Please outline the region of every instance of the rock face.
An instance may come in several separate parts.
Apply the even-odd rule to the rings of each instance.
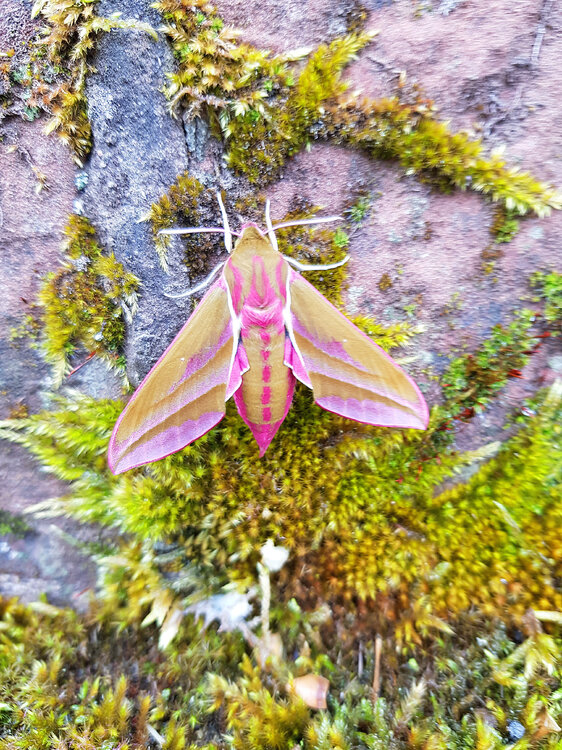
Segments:
[[[142,378],[189,315],[192,301],[167,299],[162,292],[172,283],[158,264],[148,223],[138,221],[186,168],[210,187],[222,187],[234,198],[248,189],[245,181],[232,175],[223,165],[221,149],[202,123],[171,119],[161,88],[174,60],[162,34],[157,42],[141,31],[116,31],[101,36],[91,62],[96,69],[86,84],[95,146],[85,169],[89,178],[84,193],[76,194],[71,156],[56,138],[42,134],[42,121],[27,122],[11,116],[0,122],[0,265],[3,292],[0,302],[0,409],[3,417],[23,405],[36,412],[49,385],[49,372],[36,348],[13,340],[13,330],[29,311],[42,275],[57,266],[62,229],[73,206],[92,219],[102,244],[142,280],[140,308],[127,334],[129,376],[135,384]],[[533,270],[555,268],[559,258],[562,212],[543,222],[528,218],[489,274],[484,273],[482,253],[490,243],[491,207],[474,194],[439,195],[394,165],[371,161],[358,153],[319,143],[288,162],[281,178],[267,189],[275,219],[282,216],[297,196],[337,213],[359,189],[375,197],[367,218],[352,236],[348,309],[370,313],[386,323],[412,316],[422,330],[404,356],[411,358],[408,367],[436,398],[427,372],[440,372],[455,346],[474,348],[497,322],[509,322],[511,312],[529,292],[526,279]],[[466,128],[482,136],[490,148],[506,143],[509,161],[545,181],[559,182],[562,171],[562,122],[559,93],[562,87],[562,5],[541,0],[436,2],[416,6],[407,0],[390,3],[369,1],[367,26],[381,33],[346,72],[352,89],[374,97],[394,95],[399,84],[417,86],[440,107],[438,115],[456,129]],[[56,532],[43,520],[24,538],[0,537],[0,592],[34,598],[44,589],[54,601],[75,603],[74,594],[94,585],[94,570],[87,560],[61,538],[61,530],[81,540],[97,535],[64,521]],[[240,27],[242,39],[279,52],[328,41],[343,32],[358,8],[346,0],[247,0],[219,0],[217,7],[225,22]],[[457,441],[460,448],[477,447],[500,435],[504,415],[562,369],[552,342],[532,357],[522,380],[512,381],[489,410],[461,427]],[[1,508],[15,512],[64,491],[64,487],[40,473],[24,451],[3,444],[0,456]],[[6,21],[0,29],[0,51],[24,44],[34,30],[29,20],[30,3],[6,0]],[[159,27],[160,19],[147,0],[101,0],[96,8],[102,16],[116,11]],[[92,363],[71,384],[100,395],[115,393],[116,381]],[[37,194],[33,165],[46,174],[48,188]],[[377,284],[385,273],[393,284],[383,292]],[[174,280],[176,290],[191,279]],[[171,266],[184,269],[177,256]]]
[[[148,222],[138,222],[181,172],[187,168],[187,148],[181,120],[171,119],[161,90],[166,72],[173,68],[172,55],[161,34],[157,43],[148,34],[138,31],[125,31],[103,35],[93,59],[97,74],[89,77],[87,91],[94,146],[87,168],[89,179],[84,195],[84,212],[96,227],[103,245],[140,278],[142,286],[139,310],[129,330],[126,353],[131,381],[137,384],[161,353],[161,342],[170,340],[187,317],[191,306],[191,301],[173,302],[162,295],[168,280],[158,264]],[[107,15],[118,10],[125,16],[148,22],[156,28],[161,20],[148,1],[113,2],[103,0],[97,5],[100,15]]]

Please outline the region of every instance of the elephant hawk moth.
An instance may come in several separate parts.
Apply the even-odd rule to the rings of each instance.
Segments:
[[[272,226],[268,203],[266,209],[266,232],[253,223],[242,226],[234,246],[224,206],[218,196],[225,228],[164,230],[168,235],[204,231],[223,232],[229,257],[213,271],[204,283],[178,297],[198,291],[221,271],[188,320],[134,394],[116,423],[109,445],[108,462],[114,475],[164,457],[187,446],[212,428],[225,416],[225,402],[233,397],[239,413],[258,443],[260,457],[264,454],[285,419],[291,405],[296,379],[312,389],[315,403],[326,410],[359,422],[392,427],[426,429],[428,420],[427,404],[413,380],[380,348],[346,318],[298,272],[338,266],[305,266],[280,254],[274,230],[291,225],[332,220],[337,217],[304,220]]]

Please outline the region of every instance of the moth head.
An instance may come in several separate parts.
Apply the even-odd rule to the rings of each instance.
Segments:
[[[243,224],[240,230],[240,239],[237,241],[239,242],[251,240],[253,241],[261,239],[261,240],[266,239],[266,233],[256,224],[252,222]]]

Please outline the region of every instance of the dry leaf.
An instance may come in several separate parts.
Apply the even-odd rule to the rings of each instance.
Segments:
[[[301,698],[307,706],[317,709],[327,709],[326,699],[328,691],[330,685],[329,680],[321,676],[310,673],[293,679],[289,686],[289,691]]]
[[[150,613],[145,617],[141,624],[143,627],[155,622],[161,626],[174,600],[174,595],[169,589],[163,589],[159,591],[154,599]]]
[[[159,642],[159,646],[161,649],[165,649],[177,634],[184,615],[184,610],[174,606],[168,613],[160,631]]]
[[[532,737],[532,741],[537,741],[545,737],[549,734],[562,731],[561,727],[557,723],[546,708],[539,714],[537,725],[538,727]]]

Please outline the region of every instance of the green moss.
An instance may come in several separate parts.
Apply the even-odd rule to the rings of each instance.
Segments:
[[[527,174],[507,167],[502,156],[498,151],[485,158],[481,142],[470,140],[465,133],[451,133],[447,125],[436,121],[426,104],[413,106],[401,103],[398,98],[375,100],[365,100],[359,104],[353,101],[346,104],[339,101],[329,106],[325,119],[324,136],[333,138],[344,145],[351,145],[364,151],[373,158],[398,160],[408,173],[419,175],[422,179],[445,190],[453,188],[470,189],[482,193],[504,207],[511,216],[533,213],[543,217],[553,208],[561,208],[560,196],[554,189],[546,187]]]
[[[215,194],[186,172],[179,176],[162,197],[152,205],[145,219],[150,221],[156,250],[163,269],[168,270],[167,254],[170,242],[170,235],[158,235],[161,230],[173,227],[184,227],[209,226],[217,223],[222,224],[222,219],[215,218],[218,208]],[[204,273],[207,266],[208,255],[217,249],[217,240],[212,235],[199,234],[195,235],[186,235],[183,239],[185,250],[185,261],[193,274]]]
[[[344,93],[347,87],[340,77],[341,71],[372,38],[372,34],[358,33],[335,40],[327,45],[321,45],[310,57],[294,85],[282,91],[276,101],[272,102],[266,116],[257,119],[251,112],[232,118],[227,134],[227,156],[229,165],[234,169],[247,175],[252,182],[266,182],[276,176],[287,159],[318,138],[323,136],[323,132],[329,119],[328,104]]]
[[[562,326],[562,274],[555,271],[548,273],[537,271],[531,275],[530,281],[531,285],[538,293],[535,301],[543,301],[544,305],[544,317],[547,322],[556,332],[560,333]]]
[[[526,363],[533,347],[537,342],[531,331],[535,321],[535,313],[530,310],[521,310],[507,327],[500,324],[493,327],[491,335],[475,353],[466,354],[452,360],[442,379],[443,387],[447,389],[447,405],[453,417],[463,416],[468,417],[483,409],[497,391],[503,388],[510,377],[521,377],[520,370]]]
[[[498,206],[495,211],[492,225],[490,230],[495,242],[499,244],[509,242],[515,237],[518,232],[520,227],[519,214],[513,209],[508,209],[504,206]]]
[[[360,224],[368,216],[373,200],[373,196],[367,192],[361,192],[358,196],[355,201],[345,212],[349,217],[352,223]]]
[[[123,369],[119,358],[125,332],[125,308],[130,316],[136,307],[138,279],[126,271],[113,255],[104,255],[95,238],[95,231],[87,218],[72,214],[65,230],[66,240],[63,248],[67,258],[63,268],[47,275],[39,295],[39,301],[44,309],[43,320],[46,356],[53,365],[58,384],[69,369],[69,359],[75,350],[81,348],[91,355],[99,356],[111,365]]]
[[[297,77],[286,57],[272,56],[249,45],[234,43],[232,31],[223,25],[212,6],[201,0],[188,8],[171,0],[156,3],[166,22],[164,29],[171,41],[177,58],[177,70],[169,75],[170,83],[167,92],[172,108],[182,107],[190,116],[205,115],[226,140],[228,164],[256,183],[267,182],[276,176],[287,159],[315,140],[326,139],[362,150],[374,158],[398,160],[407,171],[445,190],[469,188],[487,195],[505,211],[504,221],[498,227],[499,236],[506,242],[517,230],[516,216],[532,212],[542,216],[561,205],[559,193],[517,170],[507,168],[500,151],[484,157],[482,145],[462,133],[451,133],[447,125],[434,119],[431,102],[421,99],[408,105],[397,98],[358,101],[345,95],[347,84],[341,80],[341,71],[375,35],[363,32],[356,32],[316,48]]]
[[[556,722],[562,723],[562,697],[560,693],[562,640],[544,631],[536,618],[528,614],[516,644],[503,625],[480,619],[465,619],[460,633],[433,638],[405,656],[396,652],[391,641],[383,640],[383,697],[372,699],[372,677],[375,664],[374,634],[364,630],[358,653],[356,635],[341,627],[324,611],[306,613],[293,601],[275,603],[271,620],[288,656],[262,670],[238,633],[218,633],[215,625],[204,628],[190,617],[184,619],[175,646],[159,654],[155,649],[155,627],[141,622],[148,609],[141,610],[122,633],[110,623],[110,602],[82,617],[40,601],[28,607],[0,598],[0,748],[92,750],[142,749],[155,737],[164,748],[219,750],[234,747],[253,749],[301,746],[307,750],[440,748],[505,747],[514,721],[525,731],[525,747],[535,750],[556,748]],[[325,675],[329,680],[328,709],[317,713],[286,689],[292,678],[309,673]],[[412,678],[412,670],[422,673],[424,678]]]
[[[189,5],[171,0],[160,0],[153,5],[162,13],[164,23],[163,30],[171,42],[177,62],[177,71],[168,74],[169,82],[165,90],[173,112],[182,106],[190,116],[207,115],[219,132],[228,133],[229,124],[233,118],[248,114],[254,121],[265,115],[268,107],[267,101],[275,92],[292,83],[288,63],[292,58],[291,54],[273,56],[250,45],[235,43],[235,33],[233,29],[224,25],[213,7],[203,0],[197,0]]]
[[[0,509],[0,536],[8,534],[14,535],[17,537],[23,537],[27,533],[33,529],[20,514],[13,514],[8,511]]]
[[[254,441],[230,404],[224,422],[190,447],[148,467],[113,478],[106,466],[107,441],[122,405],[109,401],[98,402],[83,396],[59,400],[59,409],[4,424],[3,435],[27,446],[50,471],[72,483],[68,496],[52,506],[85,520],[98,521],[150,540],[172,540],[205,572],[249,582],[254,578],[257,549],[268,539],[278,540],[291,551],[291,563],[281,577],[290,592],[308,587],[310,597],[345,602],[354,609],[356,600],[376,601],[373,616],[381,629],[393,628],[407,640],[404,623],[423,622],[434,613],[449,618],[475,604],[500,616],[513,617],[529,606],[557,609],[562,603],[549,581],[557,577],[562,551],[553,538],[544,554],[544,541],[559,524],[557,507],[552,500],[559,457],[554,449],[557,425],[549,405],[505,450],[500,461],[467,485],[437,496],[436,488],[458,468],[488,455],[489,450],[460,456],[447,452],[452,437],[446,428],[451,415],[464,408],[478,409],[509,373],[497,371],[499,361],[510,356],[504,349],[523,347],[513,333],[499,332],[472,356],[486,374],[486,363],[493,377],[478,375],[469,394],[463,377],[468,360],[461,358],[450,371],[460,373],[444,406],[434,409],[428,432],[394,431],[355,424],[314,407],[309,390],[298,388],[292,408],[280,432],[256,471],[257,451]],[[513,533],[506,518],[515,515],[517,524],[532,531],[529,536]],[[526,498],[530,486],[535,487],[532,506]]]
[[[155,627],[143,627],[137,622],[121,635],[112,624],[103,623],[103,612],[94,609],[81,619],[72,611],[58,609],[42,601],[26,606],[0,598],[0,750],[38,750],[67,748],[71,750],[114,750],[120,749],[142,750],[150,741],[149,727],[163,737],[165,748],[183,748],[186,735],[195,740],[201,733],[194,728],[205,716],[205,704],[197,694],[197,686],[210,666],[211,653],[216,666],[231,670],[241,658],[240,639],[237,635],[218,636],[212,628],[204,633],[194,620],[183,623],[180,654],[166,661],[155,653]],[[187,722],[190,715],[197,721]]]

